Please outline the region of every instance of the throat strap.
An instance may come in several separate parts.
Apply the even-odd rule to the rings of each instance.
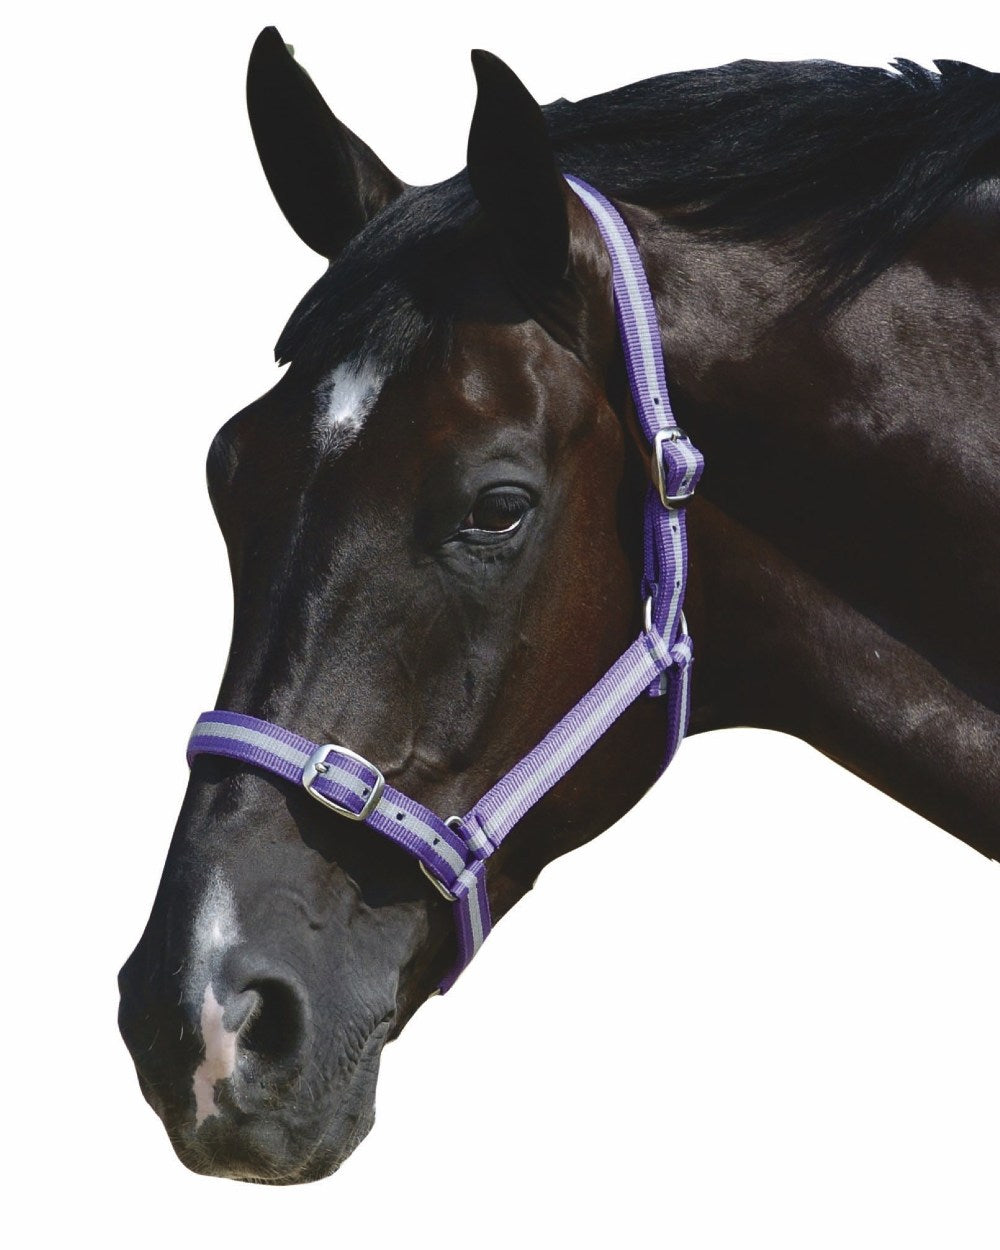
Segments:
[[[199,718],[188,745],[189,764],[200,754],[221,755],[262,769],[305,788],[312,798],[345,818],[366,823],[416,858],[426,875],[453,906],[459,956],[440,987],[447,991],[491,930],[485,864],[518,822],[573,766],[635,700],[642,696],[665,697],[667,737],[663,768],[670,762],[688,726],[691,647],[682,612],[687,570],[685,504],[694,492],[703,467],[703,458],[676,423],[667,392],[660,335],[652,296],[635,242],[617,209],[599,192],[572,174],[566,180],[594,217],[611,257],[617,318],[638,421],[651,447],[651,484],[647,492],[644,518],[643,631],[608,671],[527,754],[463,815],[444,819],[420,803],[390,786],[374,764],[339,744],[318,744],[269,721],[229,711],[208,711]]]

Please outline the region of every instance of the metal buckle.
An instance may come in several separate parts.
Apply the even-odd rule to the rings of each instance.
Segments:
[[[311,797],[337,813],[351,820],[361,822],[365,821],[378,804],[385,786],[385,779],[381,771],[362,756],[340,745],[329,743],[318,747],[309,758],[303,770],[302,785]],[[360,812],[355,812],[344,806],[329,799],[313,788],[317,776],[329,771],[328,756],[332,753],[345,756],[361,764],[375,774],[376,778]]]
[[[689,501],[695,492],[690,491],[683,495],[673,496],[668,495],[663,463],[662,447],[665,442],[674,442],[687,437],[685,433],[680,427],[674,426],[657,432],[654,438],[651,457],[652,477],[664,508],[673,510]]]

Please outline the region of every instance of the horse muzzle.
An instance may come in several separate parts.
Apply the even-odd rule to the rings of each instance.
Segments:
[[[341,1021],[319,1030],[314,1026],[312,1005],[303,984],[287,970],[269,966],[246,947],[232,950],[205,985],[199,1002],[175,988],[171,996],[157,991],[141,967],[141,945],[120,973],[120,1030],[135,1064],[143,1094],[163,1122],[178,1158],[195,1172],[263,1183],[295,1183],[320,1178],[335,1170],[365,1136],[374,1122],[374,1096],[380,1056],[392,1022],[392,1010],[369,1022]]]

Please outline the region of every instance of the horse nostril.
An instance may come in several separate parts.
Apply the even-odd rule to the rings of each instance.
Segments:
[[[241,1034],[248,1025],[252,1016],[260,1009],[261,997],[255,987],[249,987],[242,992],[236,994],[225,1004],[224,1023],[227,1030],[231,1033]]]
[[[298,991],[293,985],[275,978],[262,978],[247,985],[231,1006],[239,1010],[239,1022],[236,1026],[239,1051],[269,1063],[285,1061],[296,1055],[301,1048],[305,1038],[306,1024],[304,1005]]]

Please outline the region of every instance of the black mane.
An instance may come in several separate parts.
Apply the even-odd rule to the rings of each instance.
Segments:
[[[814,279],[803,295],[830,308],[854,294],[897,257],[913,234],[936,217],[969,182],[1000,172],[1000,75],[956,61],[937,61],[937,73],[902,59],[886,70],[819,61],[777,63],[745,60],[712,69],[666,74],[573,103],[562,99],[543,108],[558,161],[614,198],[655,207],[677,221],[720,238],[760,239],[790,236]],[[456,270],[475,253],[486,258],[476,204],[465,171],[436,186],[411,188],[356,237],[295,310],[275,349],[280,362],[319,355],[328,360],[355,353],[371,356],[387,373],[402,369],[431,344],[446,342]]]

